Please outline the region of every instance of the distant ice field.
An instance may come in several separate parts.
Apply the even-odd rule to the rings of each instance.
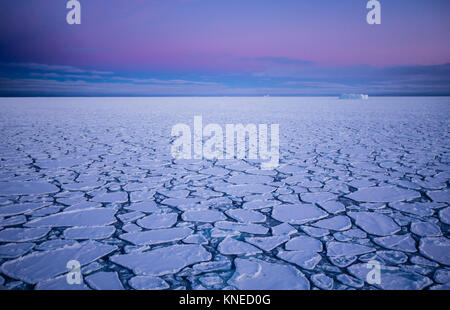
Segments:
[[[217,289],[450,289],[450,121],[450,97],[381,97],[364,100],[341,100],[329,97],[175,98],[0,98],[0,287],[11,289]],[[194,116],[202,116],[203,124],[280,124],[280,165],[275,170],[261,170],[258,161],[242,159],[197,160],[174,160],[171,154],[171,129],[177,122],[193,126]],[[70,284],[67,280],[68,262],[74,260],[81,264],[82,284]],[[368,281],[369,261],[380,262],[380,283]]]

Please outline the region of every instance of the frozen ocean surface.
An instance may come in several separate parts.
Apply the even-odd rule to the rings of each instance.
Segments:
[[[0,286],[10,289],[348,289],[450,289],[450,189],[450,97],[372,98],[362,101],[333,98],[266,98],[1,98],[0,103]],[[170,153],[171,127],[180,122],[192,126],[195,115],[202,115],[203,123],[234,124],[280,124],[280,166],[274,170],[259,170],[259,162],[247,160],[173,160]],[[72,259],[80,262],[84,282],[78,285],[69,285],[66,280],[67,264]],[[369,271],[365,265],[373,259],[381,263],[381,284],[370,284],[365,280]]]

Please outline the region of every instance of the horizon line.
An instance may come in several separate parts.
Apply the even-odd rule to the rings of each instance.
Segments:
[[[319,98],[333,98],[338,97],[343,94],[339,94],[337,95],[273,95],[275,96],[267,95],[200,95],[147,95],[143,96],[121,95],[114,96],[108,95],[99,95],[93,96],[87,95],[67,96],[61,95],[51,95],[41,96],[37,95],[7,96],[0,96],[0,99],[21,98],[290,98],[306,98],[310,97]],[[370,95],[369,93],[369,98],[378,97],[450,97],[450,93],[448,94],[410,94],[400,95],[396,94],[376,95]]]

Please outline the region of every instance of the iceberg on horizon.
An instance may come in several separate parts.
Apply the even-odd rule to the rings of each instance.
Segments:
[[[339,97],[339,99],[351,99],[362,100],[366,100],[370,97],[366,94],[341,94]]]

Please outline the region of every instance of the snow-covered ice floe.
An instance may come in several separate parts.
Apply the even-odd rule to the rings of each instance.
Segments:
[[[345,99],[362,100],[366,100],[370,97],[366,94],[341,94],[339,97],[339,99]]]
[[[126,99],[58,98],[0,99],[0,287],[10,289],[311,289],[450,289],[450,188],[450,134],[449,129],[450,99],[445,97],[425,98],[373,98],[363,105],[353,100],[342,106],[337,98],[259,98],[172,98]],[[174,124],[188,122],[196,115],[202,115],[205,122],[221,124],[280,123],[280,166],[272,170],[261,170],[258,162],[244,159],[194,160],[176,160],[171,157],[171,129]],[[368,282],[368,263],[376,260],[381,266],[380,283]],[[67,282],[70,260],[80,264],[81,282],[77,284]],[[362,95],[348,95],[345,99],[368,99]]]

